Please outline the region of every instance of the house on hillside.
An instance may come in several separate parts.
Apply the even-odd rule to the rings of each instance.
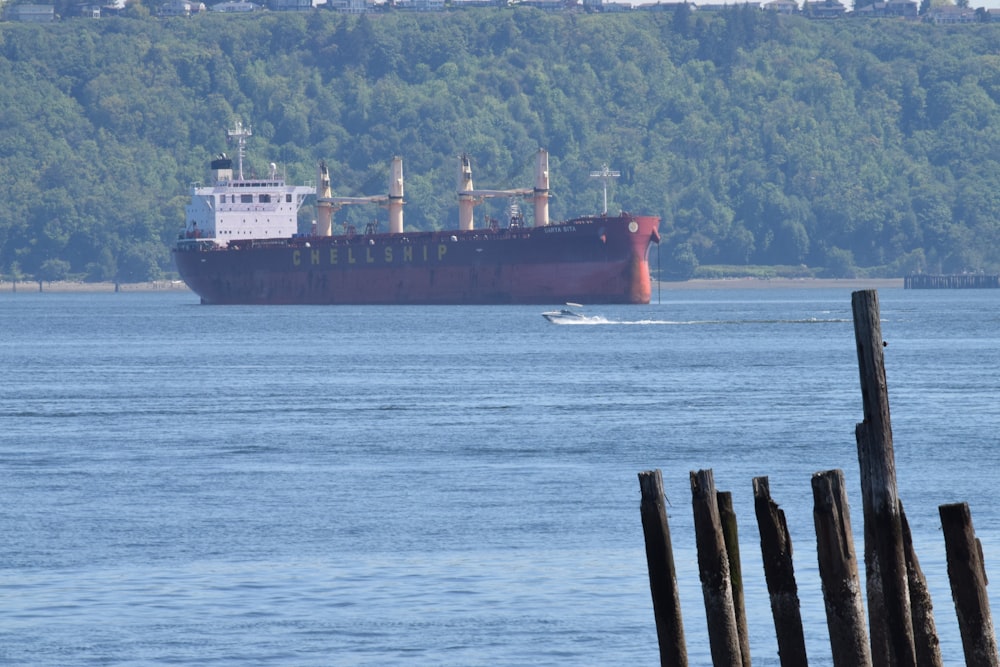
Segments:
[[[70,8],[71,15],[86,18],[97,19],[101,18],[101,6],[98,4],[79,4]]]
[[[928,10],[924,16],[924,20],[931,23],[940,24],[962,24],[977,23],[977,17],[976,10],[968,7],[961,7],[953,5],[934,7]]]
[[[375,11],[375,4],[373,0],[328,0],[327,7],[332,10],[342,13],[357,15],[371,13]]]
[[[211,6],[211,11],[225,13],[248,13],[260,10],[262,7],[257,4],[243,0],[233,0],[225,2],[219,3]]]
[[[583,7],[589,11],[599,11],[603,13],[621,13],[631,11],[633,8],[631,4],[625,3],[607,2],[604,0],[597,0],[597,3],[592,0],[584,0]]]
[[[56,20],[55,9],[53,5],[19,4],[17,5],[10,5],[5,8],[3,12],[3,16],[5,20],[20,22],[53,22]]]
[[[168,0],[159,8],[158,15],[162,17],[190,16],[197,13],[206,11],[205,3],[189,0]]]
[[[451,7],[455,9],[485,7],[502,7],[507,5],[506,0],[451,0]]]
[[[876,2],[854,10],[852,16],[863,18],[897,18],[916,19],[918,15],[918,3],[913,0],[888,0],[885,2]]]
[[[794,0],[773,0],[763,5],[763,9],[776,12],[780,14],[789,15],[796,14],[799,10],[798,3]]]
[[[806,2],[803,6],[803,14],[809,18],[816,19],[832,19],[844,17],[847,8],[838,0],[825,0],[820,2]]]
[[[396,0],[395,5],[395,9],[406,11],[431,12],[444,11],[444,0]]]
[[[313,0],[267,0],[267,8],[272,11],[311,11],[314,7]]]

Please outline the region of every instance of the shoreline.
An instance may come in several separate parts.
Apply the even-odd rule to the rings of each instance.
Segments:
[[[84,293],[144,292],[161,291],[189,291],[188,287],[181,281],[163,280],[138,283],[122,283],[116,284],[112,282],[100,282],[94,283],[71,281],[62,281],[44,282],[40,291],[38,281],[18,281],[16,284],[8,280],[0,280],[0,293],[71,293],[75,292]]]
[[[787,278],[729,278],[723,279],[695,279],[679,282],[653,282],[653,290],[676,291],[723,289],[848,289],[852,290],[871,289],[903,289],[903,278],[855,279]],[[44,282],[41,292],[64,293],[115,293],[116,285],[110,282],[91,283],[68,281]],[[190,291],[181,280],[162,280],[139,283],[119,283],[117,292]],[[15,284],[7,280],[0,280],[0,293],[36,293],[40,292],[38,282],[24,281]]]
[[[693,279],[681,282],[661,282],[660,287],[665,290],[733,289],[849,289],[851,290],[904,288],[904,278],[862,278],[840,279],[814,278],[721,278],[719,279]]]

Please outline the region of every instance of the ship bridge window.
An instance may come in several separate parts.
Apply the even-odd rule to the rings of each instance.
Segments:
[[[260,203],[270,203],[271,201],[271,195],[266,193],[260,195],[259,200]]]
[[[240,194],[240,199],[241,203],[252,203],[253,201],[253,195],[251,194],[242,194],[241,196]]]

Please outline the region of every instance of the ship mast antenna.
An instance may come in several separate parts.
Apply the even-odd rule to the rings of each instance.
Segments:
[[[235,138],[237,143],[238,168],[239,178],[240,181],[244,180],[243,167],[243,161],[245,153],[246,138],[252,136],[252,131],[249,126],[244,127],[241,121],[237,119],[234,129],[227,131],[227,135],[231,140]]]
[[[599,171],[594,171],[590,173],[590,177],[601,180],[603,185],[603,215],[607,215],[608,208],[607,197],[608,181],[611,179],[620,177],[620,172],[616,170],[610,170],[607,164],[605,162]]]

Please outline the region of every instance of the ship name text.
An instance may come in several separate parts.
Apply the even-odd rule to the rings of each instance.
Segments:
[[[294,266],[340,266],[386,264],[406,264],[416,262],[424,263],[433,261],[440,262],[447,255],[448,246],[442,243],[435,245],[388,245],[380,247],[368,246],[333,246],[326,248],[315,248],[295,249],[292,253],[292,262]]]

